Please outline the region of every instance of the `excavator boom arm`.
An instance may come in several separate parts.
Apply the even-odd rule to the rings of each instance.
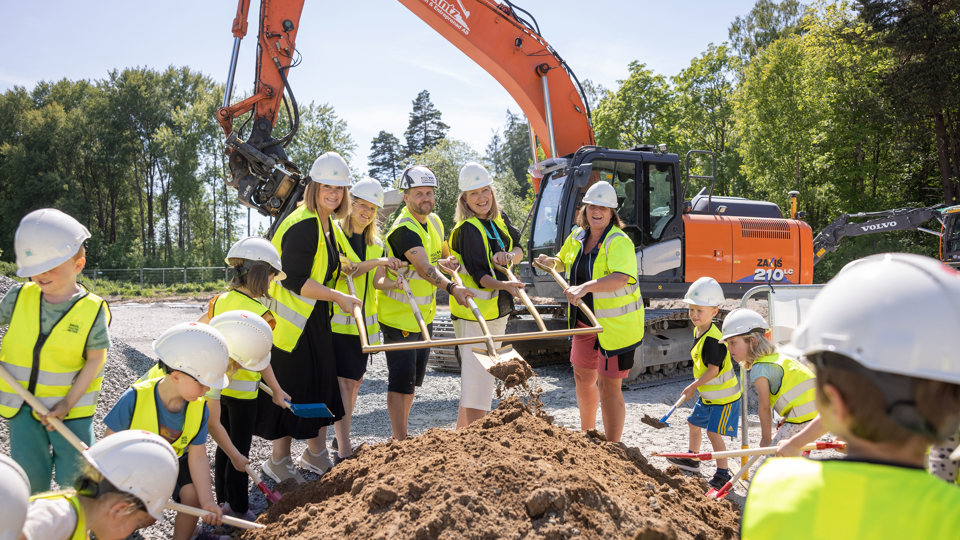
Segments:
[[[866,212],[854,214],[842,214],[820,232],[813,241],[814,259],[816,265],[826,253],[836,251],[844,237],[849,237],[903,230],[919,230],[926,231],[921,225],[939,216],[939,211],[944,205],[937,205],[932,207],[912,208],[904,208],[874,212]],[[864,219],[868,221],[850,223],[849,219]]]

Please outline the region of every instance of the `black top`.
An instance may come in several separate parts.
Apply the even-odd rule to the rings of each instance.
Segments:
[[[465,269],[478,285],[482,277],[490,274],[490,264],[493,254],[500,251],[509,252],[509,243],[504,236],[504,232],[495,226],[492,221],[477,218],[485,230],[489,247],[488,252],[484,253],[483,237],[478,229],[472,226],[462,226],[451,234],[450,245],[451,249],[460,254]],[[499,291],[498,302],[498,310],[501,317],[509,314],[513,307],[513,298],[508,291]],[[518,229],[513,226],[506,214],[501,214],[514,247],[519,246],[521,234]],[[492,277],[500,281],[507,281],[507,276],[495,270]]]
[[[596,245],[589,251],[585,251],[585,244],[590,234],[589,229],[584,229],[583,246],[574,261],[570,273],[571,281],[570,285],[579,285],[587,282],[593,279],[593,266],[599,252],[599,248],[604,239],[609,232],[613,225],[612,220],[604,231]],[[576,320],[590,326],[591,322],[582,311],[574,306],[570,307],[576,311]],[[593,297],[591,292],[582,297],[583,301],[592,312],[593,310]]]
[[[424,247],[420,236],[406,227],[398,227],[388,236],[387,240],[394,256],[411,264],[414,264],[405,255],[408,250],[417,247]],[[424,230],[429,232],[428,225],[420,222],[414,219]]]
[[[355,253],[360,258],[361,262],[366,260],[366,244],[364,235],[361,231],[360,233],[354,233],[349,236],[346,236],[348,243]]]
[[[282,251],[281,264],[287,277],[281,283],[287,290],[300,294],[303,286],[310,276],[319,244],[319,227],[316,219],[305,219],[291,226],[284,235],[281,244]],[[329,282],[339,271],[339,257],[336,247],[336,243],[331,234],[327,234],[326,243],[327,258],[328,262],[324,283]],[[333,225],[328,223],[331,231]]]
[[[693,343],[695,348],[697,343],[701,339],[704,340],[703,347],[701,351],[701,356],[703,361],[706,366],[716,366],[722,370],[723,364],[726,357],[727,350],[725,345],[721,344],[715,337],[704,335]]]

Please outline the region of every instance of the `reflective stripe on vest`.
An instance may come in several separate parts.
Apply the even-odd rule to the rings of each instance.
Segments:
[[[813,460],[798,458],[770,458],[757,472],[750,486],[742,517],[742,540],[885,539],[940,539],[957,538],[960,527],[960,492],[954,484],[945,482],[921,469],[873,463],[839,460]]]
[[[256,399],[258,392],[258,384],[261,379],[261,372],[239,368],[230,378],[228,386],[221,391],[221,395],[239,399]],[[262,316],[269,311],[262,303],[236,290],[232,290],[218,296],[214,302],[213,311],[214,316],[227,312],[241,309],[250,311]]]
[[[77,518],[76,525],[71,535],[67,540],[86,540],[89,538],[86,525],[85,514],[83,507],[80,503],[78,496],[75,492],[71,494],[51,492],[52,493],[43,493],[31,496],[29,500],[32,501],[40,499],[47,500],[51,500],[64,499],[71,505]]]
[[[698,388],[701,398],[705,404],[722,405],[738,400],[741,396],[740,388],[734,370],[729,350],[727,350],[722,366],[717,376]],[[710,329],[698,338],[691,352],[693,363],[694,378],[699,379],[709,368],[702,358],[702,350],[707,337],[711,337],[719,341],[723,334],[715,324],[711,324]]]
[[[598,336],[599,345],[608,357],[634,350],[642,341],[644,330],[644,309],[641,294],[636,280],[637,274],[636,254],[632,241],[614,224],[600,243],[600,247],[592,267],[592,279],[598,280],[614,272],[620,272],[628,275],[633,282],[610,293],[592,293],[594,312],[603,330]],[[564,264],[567,279],[570,280],[574,262],[583,249],[588,232],[580,227],[575,227],[564,243],[558,256]],[[568,324],[572,327],[575,323],[572,307],[568,306]]]
[[[156,400],[156,386],[162,379],[153,379],[136,383],[132,386],[136,393],[136,398],[134,410],[129,429],[140,429],[160,435],[159,422]],[[178,457],[183,455],[190,442],[199,432],[202,421],[206,401],[202,397],[186,404],[186,412],[181,434],[179,438],[170,442]],[[202,445],[206,441],[201,441]]]
[[[89,335],[101,309],[105,310],[106,323],[110,324],[111,316],[108,306],[100,297],[88,292],[81,296],[54,325],[47,337],[40,334],[41,289],[36,283],[25,283],[19,291],[7,331],[0,345],[0,362],[25,388],[36,396],[47,408],[51,408],[67,395],[74,381],[86,363],[86,346]],[[85,392],[64,419],[83,418],[93,416],[102,384],[103,372],[102,368]],[[5,381],[0,381],[0,415],[8,419],[18,413],[23,403],[22,399]]]
[[[277,281],[271,281],[269,287],[269,299],[266,306],[273,314],[276,320],[273,336],[273,344],[278,348],[288,352],[294,349],[317,302],[315,299],[308,298],[285,288]],[[328,265],[326,243],[326,238],[317,214],[311,211],[304,205],[300,205],[282,221],[271,241],[282,257],[282,243],[284,235],[293,225],[306,220],[315,220],[318,232],[318,244],[309,278],[331,287],[333,283],[324,283]]]
[[[353,280],[357,297],[362,301],[361,310],[364,316],[364,322],[369,345],[376,345],[381,343],[378,317],[377,292],[373,285],[375,274],[375,267],[362,276],[360,280]],[[334,225],[334,232],[339,252],[345,256],[354,264],[381,257],[384,250],[382,242],[376,238],[373,245],[365,245],[365,252],[363,256],[355,252],[341,227],[337,221]],[[333,311],[331,321],[331,328],[334,333],[349,335],[359,335],[359,331],[352,313],[344,313],[336,303],[332,303]],[[349,294],[349,288],[346,281],[346,276],[342,272],[336,284],[335,289],[345,294]]]
[[[465,287],[476,295],[474,300],[482,316],[487,320],[492,320],[500,317],[498,301],[500,291],[492,289],[483,288],[466,270],[463,257],[459,252],[451,249],[451,254],[457,258],[461,266],[459,274]],[[487,230],[477,217],[472,217],[457,224],[451,233],[451,238],[465,225],[473,226],[479,233],[483,242],[483,248],[489,274],[494,277],[496,276],[491,256],[491,250]],[[499,216],[490,221],[503,238],[507,239],[504,251],[509,252],[513,250],[513,240],[504,220]],[[450,304],[451,315],[463,319],[475,321],[476,318],[469,307],[461,305],[453,300]]]
[[[394,231],[402,227],[409,229],[419,236],[431,265],[436,265],[442,255],[444,233],[442,224],[435,214],[428,214],[428,224],[426,229],[413,216],[405,206],[386,235],[388,239]],[[378,291],[378,307],[379,323],[408,332],[420,332],[420,329],[402,290]],[[436,313],[436,289],[432,283],[420,277],[412,265],[406,273],[410,288],[426,324],[432,323]],[[388,240],[386,247],[388,255],[401,258],[404,254],[394,254]],[[387,277],[394,280],[395,273],[388,270]]]
[[[783,374],[781,384],[776,394],[770,393],[770,405],[786,422],[798,424],[806,422],[816,417],[818,413],[815,402],[815,375],[808,368],[798,361],[777,353],[758,358],[754,363],[771,363],[780,367]]]

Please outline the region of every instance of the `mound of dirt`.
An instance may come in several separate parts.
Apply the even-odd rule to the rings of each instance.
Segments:
[[[243,540],[308,539],[327,537],[374,538],[565,538],[579,536],[588,538],[683,539],[735,538],[738,529],[739,509],[733,502],[704,499],[707,488],[703,480],[686,477],[675,467],[665,473],[650,465],[638,449],[607,441],[595,431],[584,434],[556,427],[534,414],[518,397],[510,397],[488,416],[464,430],[431,429],[417,438],[359,447],[354,459],[346,460],[313,483],[304,484],[267,510],[258,520],[268,528],[244,533]]]

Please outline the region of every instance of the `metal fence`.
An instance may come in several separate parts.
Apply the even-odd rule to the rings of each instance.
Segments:
[[[137,284],[141,287],[150,286],[164,286],[176,284],[199,283],[230,280],[229,268],[221,266],[219,267],[187,267],[110,269],[94,268],[83,270],[82,275],[94,281],[105,280]]]

